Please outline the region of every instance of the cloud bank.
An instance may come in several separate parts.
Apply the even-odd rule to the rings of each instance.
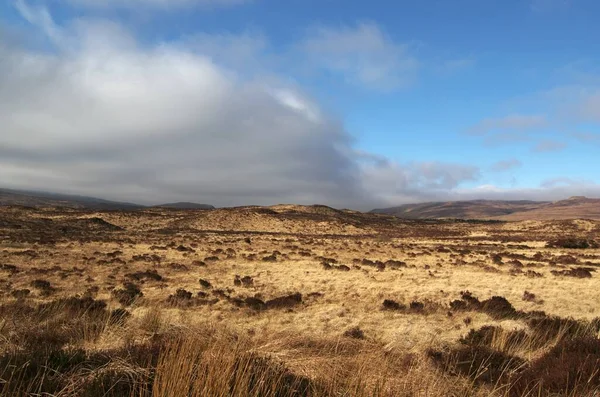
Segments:
[[[483,177],[478,167],[461,163],[396,161],[358,150],[342,122],[324,111],[310,96],[275,72],[267,79],[247,75],[248,60],[258,60],[269,44],[262,35],[200,35],[150,45],[141,43],[125,27],[111,21],[80,18],[61,26],[55,23],[49,10],[19,1],[16,5],[22,16],[52,44],[47,48],[30,48],[0,38],[0,118],[3,122],[0,138],[0,179],[2,187],[40,189],[152,204],[177,201],[204,202],[219,206],[284,203],[321,204],[362,209],[395,205],[404,202],[451,198],[455,199],[498,195],[498,189],[464,188],[463,184],[474,184]],[[302,48],[315,56],[329,54],[318,67],[333,70],[372,89],[403,84],[406,73],[414,71],[417,62],[401,47],[389,40],[376,25],[368,24],[350,28],[318,30],[303,41]],[[502,120],[488,120],[476,129],[482,133],[490,129],[537,128],[545,122],[542,118],[516,116]],[[516,166],[516,162],[497,165],[501,168]],[[535,195],[554,185],[527,193]],[[368,54],[358,66],[352,62]],[[581,191],[580,185],[571,185],[571,190]]]
[[[235,70],[216,63],[200,50],[211,45],[209,37],[203,37],[200,49],[196,50],[176,42],[144,47],[120,25],[104,21],[80,20],[66,27],[56,25],[47,10],[19,4],[23,16],[47,35],[56,46],[50,51],[32,51],[2,43],[0,51],[0,118],[4,121],[0,144],[0,179],[9,187],[47,189],[149,203],[183,200],[208,202],[221,206],[286,202],[317,203],[362,208],[385,204],[386,191],[452,188],[464,181],[474,179],[475,168],[434,163],[396,164],[387,160],[375,165],[354,149],[352,139],[339,122],[323,113],[315,102],[293,87],[245,79]],[[215,37],[217,45],[224,37]]]

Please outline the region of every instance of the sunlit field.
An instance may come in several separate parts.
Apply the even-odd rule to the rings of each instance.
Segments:
[[[593,396],[600,392],[600,222],[582,220],[505,222],[463,221],[406,221],[387,216],[335,210],[325,207],[280,206],[265,208],[251,207],[205,211],[146,210],[134,212],[88,212],[72,210],[36,210],[17,207],[0,208],[0,390],[2,395],[101,396],[567,396]]]

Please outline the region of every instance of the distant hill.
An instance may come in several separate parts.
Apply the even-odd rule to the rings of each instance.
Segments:
[[[145,208],[144,206],[131,203],[119,202],[111,201],[92,197],[73,195],[60,194],[47,192],[14,190],[8,189],[0,189],[0,206],[17,205],[31,207],[58,207],[82,209],[109,210],[133,210]]]
[[[0,188],[0,206],[8,206],[13,205],[31,207],[56,207],[80,209],[103,210],[136,210],[148,208],[192,209],[215,209],[213,205],[183,202],[164,204],[151,207],[132,203],[112,201],[86,196],[60,194],[47,192],[4,189]]]
[[[371,212],[392,215],[402,218],[409,219],[426,219],[449,218],[474,219],[485,219],[512,214],[516,212],[527,212],[538,208],[548,202],[524,201],[477,200],[465,201],[431,202],[426,203],[410,204],[403,205],[396,207],[372,210]]]
[[[568,199],[546,204],[539,207],[528,212],[516,212],[495,218],[495,219],[514,221],[534,219],[535,220],[553,220],[581,218],[586,219],[600,219],[600,199],[596,198],[589,198],[581,196],[576,196]]]
[[[206,204],[202,204],[187,202],[179,202],[175,203],[172,203],[157,205],[153,207],[158,208],[181,209],[191,209],[206,210],[215,209],[215,207],[211,205]]]
[[[592,219],[600,219],[600,199],[581,197],[573,197],[569,199],[555,202],[535,201],[524,201],[480,200],[418,203],[420,204],[408,204],[396,207],[373,210],[370,212],[397,216],[406,219],[428,219],[449,218],[472,219],[521,220],[553,220],[583,218]]]

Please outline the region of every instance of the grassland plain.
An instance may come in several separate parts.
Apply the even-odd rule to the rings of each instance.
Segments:
[[[99,396],[499,396],[544,395],[591,396],[600,393],[600,221],[580,220],[502,222],[401,220],[390,216],[337,210],[326,207],[275,206],[189,211],[162,209],[102,212],[62,209],[0,208],[0,391],[2,395]]]

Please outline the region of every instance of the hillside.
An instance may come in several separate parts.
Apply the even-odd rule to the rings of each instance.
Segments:
[[[517,212],[497,217],[495,219],[511,221],[528,220],[559,220],[580,218],[587,219],[600,219],[600,199],[577,196],[568,199],[546,204],[527,212]]]
[[[176,202],[178,203],[173,203],[161,204],[153,207],[159,208],[174,209],[183,209],[181,210],[190,209],[197,209],[204,210],[215,209],[215,207],[211,205],[206,204],[202,204],[187,202]]]
[[[412,204],[408,204],[396,207],[371,210],[372,213],[388,214],[407,219],[428,219],[451,218],[474,219],[485,219],[517,213],[526,213],[549,203],[546,202],[522,201],[480,200],[474,200],[470,201],[459,201],[435,202]]]
[[[411,204],[382,209],[376,209],[370,212],[391,215],[406,219],[429,219],[450,218],[473,219],[490,219],[511,221],[526,220],[556,220],[581,218],[592,219],[600,219],[600,199],[581,197],[573,197],[568,199],[555,202],[517,201],[485,200],[438,202]]]
[[[36,191],[26,191],[6,189],[0,188],[0,206],[21,206],[39,208],[48,208],[53,207],[79,209],[100,210],[138,210],[150,207],[142,205],[131,203],[106,200],[93,197],[74,195],[70,195]],[[213,205],[182,202],[158,205],[154,207],[160,208],[183,209],[214,209]]]
[[[74,195],[59,194],[47,192],[13,190],[9,189],[0,189],[0,206],[15,206],[38,207],[57,207],[81,209],[108,210],[132,210],[144,208],[144,206],[130,203],[118,202],[91,197]]]

